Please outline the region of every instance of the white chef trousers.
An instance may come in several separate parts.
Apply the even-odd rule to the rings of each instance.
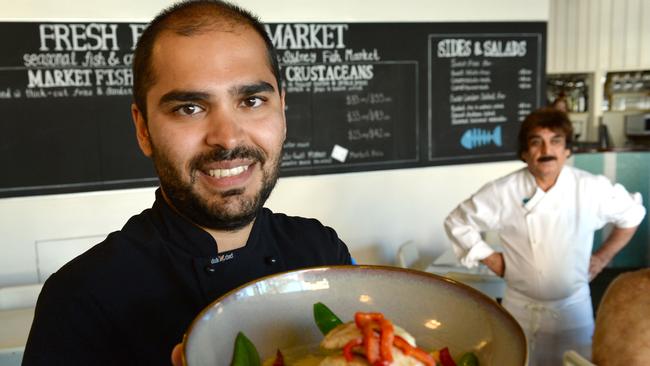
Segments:
[[[594,321],[593,310],[588,286],[567,298],[554,301],[541,301],[530,298],[510,288],[507,288],[502,304],[513,316],[519,323],[523,329],[528,342],[529,356],[529,366],[561,366],[563,353],[568,350],[574,350],[587,359],[591,359],[591,347],[594,328]]]

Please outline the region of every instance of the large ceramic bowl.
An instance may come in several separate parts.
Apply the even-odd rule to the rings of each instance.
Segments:
[[[416,338],[419,347],[429,351],[448,346],[453,357],[473,350],[478,356],[481,365],[522,366],[527,364],[527,353],[524,333],[513,317],[494,301],[476,290],[453,280],[422,272],[382,266],[335,266],[313,268],[282,273],[251,282],[226,294],[202,311],[190,326],[184,340],[184,362],[191,366],[229,365],[232,358],[235,337],[240,330],[253,342],[263,359],[275,354],[276,349],[287,349],[318,344],[323,337],[314,322],[312,310],[314,302],[323,302],[344,321],[352,320],[356,311],[382,312],[388,318],[408,331]]]

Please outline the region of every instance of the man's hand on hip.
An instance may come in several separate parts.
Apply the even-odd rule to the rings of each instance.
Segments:
[[[495,252],[481,261],[484,264],[492,271],[500,277],[503,277],[505,272],[505,264],[503,254],[500,252]]]
[[[596,255],[592,255],[590,258],[589,271],[589,281],[591,281],[605,268],[608,263],[608,261],[603,260],[603,259]]]

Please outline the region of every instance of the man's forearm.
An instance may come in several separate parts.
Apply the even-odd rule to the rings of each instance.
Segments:
[[[614,229],[602,245],[591,257],[589,267],[589,279],[590,281],[598,275],[614,257],[630,240],[638,227],[633,227],[631,228],[614,228]]]
[[[609,263],[614,257],[630,240],[636,231],[637,227],[633,227],[631,228],[614,228],[611,233],[602,245],[593,255],[596,256],[601,260],[607,263]]]

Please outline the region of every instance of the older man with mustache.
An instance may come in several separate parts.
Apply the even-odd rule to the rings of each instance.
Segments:
[[[594,175],[564,164],[571,153],[572,126],[565,112],[547,108],[535,111],[523,121],[519,134],[519,156],[528,166],[487,184],[452,211],[445,221],[445,227],[454,249],[462,264],[471,268],[481,262],[506,281],[507,287],[502,304],[519,321],[529,340],[531,366],[548,365],[560,365],[563,352],[570,348],[589,358],[594,322],[589,287],[589,283],[630,240],[645,215],[645,208],[619,184],[612,184],[606,177]],[[615,227],[602,245],[592,254],[594,232],[608,223],[613,223]],[[503,252],[497,252],[481,238],[481,232],[498,231],[503,247]]]

